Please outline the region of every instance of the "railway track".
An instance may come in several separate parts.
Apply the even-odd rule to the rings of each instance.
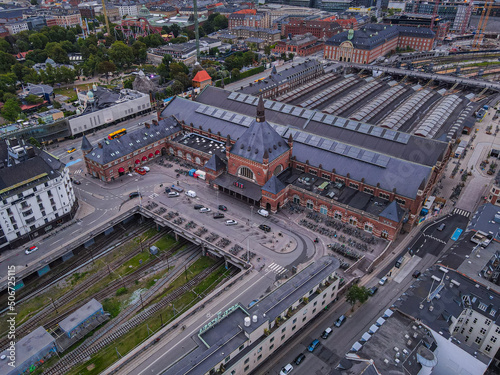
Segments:
[[[223,260],[220,260],[210,267],[205,269],[182,286],[173,291],[160,301],[150,306],[126,322],[116,327],[110,327],[114,330],[107,336],[102,335],[99,337],[92,337],[88,339],[76,349],[62,358],[58,363],[43,373],[47,375],[64,374],[76,365],[89,359],[88,358],[131,330],[162,309],[166,307],[173,301],[184,293],[190,290],[199,283],[207,276],[223,264]],[[136,304],[140,305],[140,301]]]
[[[21,338],[40,326],[45,324],[46,328],[51,328],[70,314],[93,298],[101,299],[114,292],[120,283],[127,283],[135,280],[140,273],[144,272],[144,267],[142,267],[126,276],[114,281],[107,285],[105,289],[100,291],[92,296],[81,299],[78,303],[72,306],[70,310],[60,313],[56,310],[74,299],[81,293],[106,276],[110,272],[107,268],[97,272],[68,292],[33,316],[29,321],[16,328],[16,336]],[[140,248],[114,261],[110,266],[117,266],[122,264],[131,259],[139,253]],[[168,233],[167,230],[154,235],[143,245],[147,247]],[[179,249],[188,242],[184,240],[176,245],[164,255],[168,256]],[[6,347],[9,341],[7,337],[2,337],[0,340],[0,347]],[[160,262],[162,258],[156,258],[147,264],[148,268]],[[59,315],[55,318],[47,321],[47,317],[55,312]]]

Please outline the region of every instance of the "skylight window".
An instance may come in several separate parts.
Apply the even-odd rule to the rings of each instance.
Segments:
[[[489,305],[484,304],[486,303],[480,302],[478,308],[483,311],[487,311],[486,310],[488,306]]]

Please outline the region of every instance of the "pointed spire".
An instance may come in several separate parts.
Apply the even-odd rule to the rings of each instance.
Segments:
[[[83,135],[82,140],[81,150],[84,151],[89,151],[93,149],[93,147],[91,143],[89,141],[85,135]]]
[[[263,98],[262,93],[259,98],[259,101],[257,107],[257,112],[256,121],[259,122],[265,122],[265,110]]]
[[[291,133],[290,132],[288,139],[288,143],[290,146],[293,142],[293,138]]]
[[[229,134],[228,133],[226,140],[226,147],[230,147],[231,145],[231,138]]]
[[[276,74],[277,74],[277,70],[275,65],[274,64],[271,72],[271,75]]]

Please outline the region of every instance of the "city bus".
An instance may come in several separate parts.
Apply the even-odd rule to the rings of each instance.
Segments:
[[[254,83],[259,83],[257,82],[262,81],[266,78],[264,77],[254,80]]]
[[[110,139],[110,140],[118,138],[125,134],[126,134],[126,129],[123,128],[118,130],[114,132],[113,132],[108,135],[108,139]]]

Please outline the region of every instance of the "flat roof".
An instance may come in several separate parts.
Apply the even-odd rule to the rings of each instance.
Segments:
[[[0,361],[0,374],[9,374],[14,370],[23,371],[27,368],[22,368],[25,363],[48,347],[55,346],[55,338],[50,335],[43,327],[38,327],[28,335],[20,339],[16,344],[16,361],[15,359],[16,366],[15,368],[8,365],[10,360],[8,358]],[[10,356],[8,350],[4,350],[1,354],[2,355]]]
[[[103,309],[102,304],[96,300],[92,299],[84,305],[71,314],[59,323],[60,328],[65,332],[69,332],[81,324],[85,320],[93,315],[97,312]]]
[[[269,322],[273,320],[306,294],[322,281],[335,272],[340,266],[339,260],[332,256],[324,256],[298,273],[253,306],[247,310],[238,303],[232,312],[223,319],[200,335],[195,335],[190,338],[198,344],[197,348],[176,362],[177,358],[172,358],[170,363],[174,363],[164,374],[177,374],[204,375],[218,363],[244,343],[248,341],[248,335],[263,326],[268,327]],[[227,363],[228,367],[251,350],[263,340],[262,336],[257,340],[255,340]],[[257,315],[257,323],[251,322],[249,327],[244,326],[244,318],[253,315]],[[206,342],[201,342],[200,337]]]

